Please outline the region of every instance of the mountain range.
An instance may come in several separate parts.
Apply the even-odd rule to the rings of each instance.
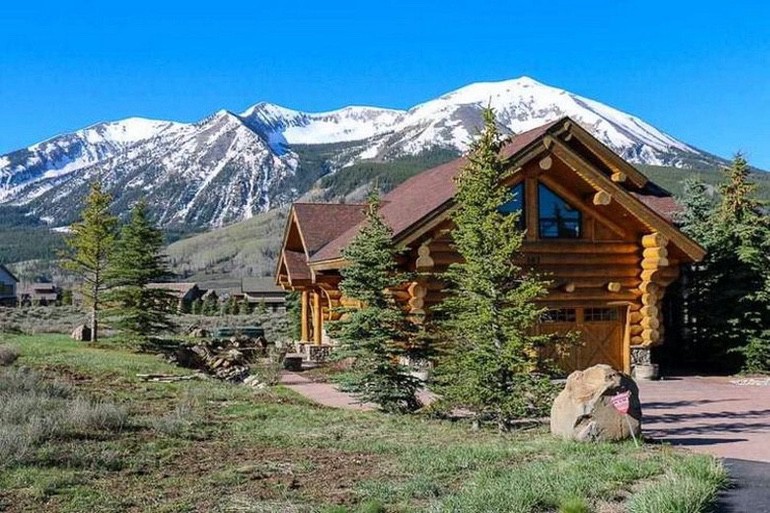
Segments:
[[[355,106],[322,113],[303,112],[261,102],[238,114],[223,109],[193,124],[137,118],[101,123],[0,156],[0,205],[19,207],[53,227],[65,226],[75,220],[90,182],[99,177],[115,197],[115,209],[122,213],[141,197],[146,199],[157,222],[167,229],[203,229],[223,226],[290,203],[318,185],[318,178],[364,162],[391,162],[440,150],[455,155],[465,151],[481,123],[481,110],[488,105],[494,108],[503,133],[521,132],[567,115],[582,125],[614,151],[632,163],[663,166],[702,168],[722,164],[724,160],[672,137],[635,116],[569,92],[523,77],[499,82],[474,83],[405,110]]]

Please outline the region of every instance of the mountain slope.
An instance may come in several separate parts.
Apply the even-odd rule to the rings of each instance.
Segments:
[[[638,118],[589,99],[523,77],[513,80],[472,84],[406,110],[354,106],[323,113],[308,113],[260,102],[239,115],[224,110],[193,124],[135,118],[92,126],[0,157],[0,204],[20,206],[54,226],[66,225],[75,219],[89,182],[100,176],[115,197],[115,210],[123,213],[140,197],[146,198],[156,221],[164,227],[184,230],[222,226],[286,204],[308,192],[319,179],[348,167],[345,180],[356,185],[350,175],[363,163],[396,161],[405,158],[423,159],[423,155],[453,156],[465,150],[481,122],[481,110],[488,105],[495,107],[503,132],[520,132],[567,115],[585,127],[621,156],[634,163],[683,167],[709,167],[722,161],[662,132]]]

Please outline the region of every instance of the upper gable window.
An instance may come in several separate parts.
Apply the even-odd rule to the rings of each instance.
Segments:
[[[499,211],[503,213],[509,213],[520,212],[519,222],[519,226],[522,230],[526,226],[525,219],[526,214],[524,206],[525,205],[524,196],[524,184],[522,182],[512,188],[513,198],[499,207]]]
[[[542,184],[538,184],[538,210],[539,232],[540,238],[555,239],[555,238],[576,239],[581,237],[581,213],[550,189]]]

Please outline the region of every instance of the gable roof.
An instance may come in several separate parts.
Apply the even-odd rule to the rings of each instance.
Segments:
[[[652,229],[659,230],[673,239],[696,261],[703,256],[703,249],[673,226],[673,216],[680,208],[671,194],[648,180],[643,174],[613,152],[572,120],[566,117],[514,136],[501,150],[502,157],[508,159],[512,166],[521,165],[529,159],[548,151],[559,154],[577,164],[582,174],[591,174],[591,181],[599,180],[605,187],[618,193],[632,213]],[[384,220],[392,229],[396,243],[407,243],[417,230],[446,211],[452,204],[456,192],[454,178],[467,162],[467,158],[463,157],[423,172],[407,180],[383,197],[381,211]],[[313,250],[307,252],[305,266],[328,265],[341,259],[341,251],[353,240],[365,220],[359,204],[357,215],[335,223],[333,228],[317,222],[320,217],[310,212],[303,216],[306,220],[301,228],[303,239],[310,236]],[[615,172],[627,176],[627,181],[621,184],[609,179]],[[316,226],[323,232],[310,235]],[[300,262],[295,259],[293,265],[299,267]],[[330,238],[331,232],[338,232],[335,237]],[[292,274],[301,272],[297,267]],[[318,209],[322,204],[312,204]],[[344,228],[344,221],[350,223]]]
[[[392,228],[395,239],[399,239],[410,227],[453,200],[456,191],[454,178],[467,162],[467,158],[463,157],[425,171],[407,180],[382,198],[381,214],[386,223]],[[502,156],[508,158],[520,152],[546,134],[548,130],[561,122],[559,120],[514,136],[501,150]],[[339,258],[341,250],[348,245],[360,230],[360,224],[351,227],[324,247],[309,260],[313,262]]]
[[[302,203],[295,203],[292,208],[307,256],[312,256],[323,247],[338,237],[352,226],[358,225],[364,218],[363,209],[365,205],[361,204]]]
[[[19,280],[5,265],[1,264],[0,265],[0,270],[4,271],[9,277],[17,283],[19,282]]]

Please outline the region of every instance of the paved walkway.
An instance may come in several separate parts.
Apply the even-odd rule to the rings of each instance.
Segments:
[[[317,403],[326,406],[336,408],[364,411],[376,409],[371,405],[359,402],[348,394],[340,391],[333,384],[325,383],[315,382],[297,373],[288,371],[283,371],[280,382],[284,386]]]
[[[742,385],[733,384],[729,378],[684,377],[651,382],[639,382],[643,413],[643,428],[646,436],[699,452],[706,453],[725,458],[770,462],[770,386]]]

